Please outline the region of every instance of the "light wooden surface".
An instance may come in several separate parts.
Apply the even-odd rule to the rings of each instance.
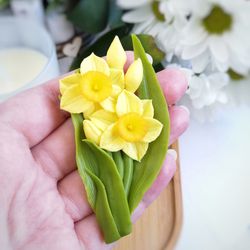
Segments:
[[[182,220],[182,207],[181,188],[180,184],[179,161],[177,163],[177,171],[174,177],[166,189],[162,193],[158,198],[146,211],[140,220],[134,225],[132,234],[128,236],[123,238],[118,244],[115,250],[172,250],[178,238],[180,232]],[[176,143],[172,148],[176,149],[178,152],[178,146]]]

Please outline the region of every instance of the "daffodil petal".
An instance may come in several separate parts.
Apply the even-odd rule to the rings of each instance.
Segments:
[[[67,76],[62,79],[59,80],[60,86],[60,92],[62,95],[65,91],[67,89],[71,87],[76,84],[80,84],[79,83],[81,80],[81,75],[78,73],[74,73],[74,74]]]
[[[124,89],[124,75],[123,70],[117,69],[112,68],[111,70],[110,68],[110,78],[113,85],[117,85],[122,89]]]
[[[110,96],[111,97],[106,98],[105,100],[100,103],[101,107],[106,110],[111,112],[115,112],[115,108],[116,102],[115,98]]]
[[[105,60],[103,58],[96,56],[93,52],[92,54],[83,60],[80,66],[80,73],[83,74],[87,73],[89,71],[97,71],[102,73],[108,76],[110,75],[110,72],[109,67]]]
[[[152,102],[152,100],[142,100],[143,106],[143,117],[153,118],[154,114],[154,110]]]
[[[103,131],[107,129],[109,126],[117,121],[117,117],[116,114],[102,109],[95,112],[95,113],[90,116],[91,122],[95,124],[95,126],[99,128],[99,129]]]
[[[143,105],[141,100],[134,94],[125,90],[118,96],[116,107],[116,111],[118,116],[121,116],[128,113],[133,112],[137,113],[137,114],[141,115],[143,111]]]
[[[145,119],[147,126],[148,131],[144,137],[143,140],[143,142],[147,142],[148,143],[154,141],[160,134],[162,130],[163,126],[158,120],[150,118],[145,118]]]
[[[82,113],[88,110],[88,109],[92,109],[94,104],[83,97],[81,93],[80,88],[78,85],[75,85],[65,91],[61,98],[61,104],[60,102],[61,108],[61,109],[65,110],[71,113]]]
[[[107,60],[108,64],[111,68],[122,69],[123,69],[127,59],[126,52],[125,52],[119,39],[117,35],[112,42],[107,52]]]
[[[94,123],[88,120],[84,120],[83,123],[83,127],[86,138],[93,141],[94,142],[99,145],[100,139],[102,132]]]
[[[121,93],[123,89],[122,89],[117,85],[112,85],[112,91],[111,96],[117,98],[117,96]]]
[[[143,69],[141,59],[138,58],[138,59],[133,62],[128,69],[125,75],[125,89],[133,93],[137,90],[141,83],[143,78]]]
[[[100,143],[100,147],[109,151],[114,152],[121,150],[124,146],[125,146],[126,142],[116,134],[115,128],[115,124],[112,124],[105,130],[101,136]]]
[[[123,149],[124,152],[130,157],[135,160],[140,161],[146,153],[148,148],[148,143],[142,142],[138,142],[136,143],[126,143]]]
[[[92,114],[98,110],[102,109],[102,108],[99,103],[94,103],[92,107],[84,112],[84,117],[85,119],[89,119]]]

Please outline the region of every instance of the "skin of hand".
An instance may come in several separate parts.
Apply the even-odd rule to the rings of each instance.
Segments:
[[[0,243],[1,249],[8,250],[12,249],[25,250],[84,250],[101,250],[112,249],[115,244],[105,244],[94,214],[87,201],[84,186],[76,169],[74,136],[73,127],[68,113],[60,110],[59,91],[58,79],[54,79],[40,86],[24,92],[0,104]],[[156,74],[163,89],[169,108],[171,127],[170,144],[176,140],[187,128],[189,120],[189,111],[184,107],[174,105],[183,95],[187,87],[187,82],[181,72],[175,69],[167,69]],[[138,219],[149,204],[156,199],[169,182],[174,174],[176,155],[175,151],[169,150],[161,171],[158,177],[137,208],[132,216],[133,223]],[[128,60],[125,66],[125,70],[132,60],[132,54],[128,52]]]

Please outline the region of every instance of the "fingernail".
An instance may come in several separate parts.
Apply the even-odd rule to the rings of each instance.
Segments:
[[[189,115],[190,115],[190,113],[189,109],[185,106],[181,105],[182,106],[178,106],[180,107],[185,110],[186,110]]]
[[[172,156],[176,162],[177,159],[177,152],[175,150],[171,149],[169,149],[168,152],[168,154]]]

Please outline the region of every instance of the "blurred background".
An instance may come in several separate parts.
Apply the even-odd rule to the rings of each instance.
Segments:
[[[82,59],[93,52],[99,56],[103,56],[115,35],[119,36],[126,51],[132,49],[130,34],[136,33],[148,54],[152,56],[154,69],[158,71],[164,68],[176,68],[183,72],[187,78],[189,86],[185,95],[179,103],[188,107],[191,115],[190,127],[179,141],[179,153],[182,197],[182,212],[183,218],[175,249],[182,250],[190,249],[195,250],[246,250],[250,249],[250,159],[247,152],[250,147],[250,26],[250,2],[246,0],[136,0],[28,0],[0,0],[0,103],[28,88],[33,87],[70,70],[78,68]]]

